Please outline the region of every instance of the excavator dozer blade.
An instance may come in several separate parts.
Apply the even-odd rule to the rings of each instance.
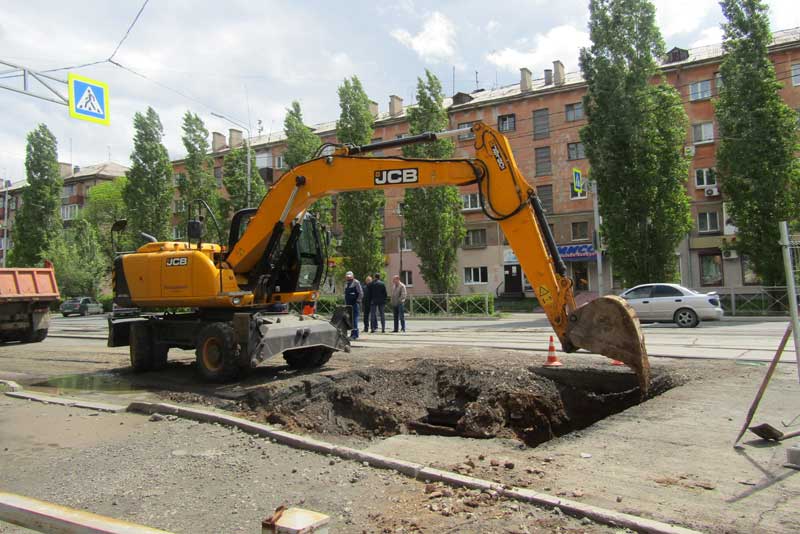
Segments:
[[[648,394],[650,379],[650,368],[642,331],[634,310],[622,298],[614,296],[604,296],[596,299],[576,309],[569,317],[569,325],[567,329],[567,341],[577,348],[581,348],[623,362],[636,373],[643,398]]]

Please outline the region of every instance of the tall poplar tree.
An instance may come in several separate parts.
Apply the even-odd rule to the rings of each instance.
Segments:
[[[206,202],[215,215],[220,216],[220,201],[219,188],[213,172],[213,160],[209,153],[210,146],[208,141],[209,133],[199,116],[187,110],[183,118],[182,128],[183,132],[182,141],[187,154],[185,158],[185,173],[181,173],[177,183],[178,191],[181,197],[187,204],[187,209],[183,215],[188,218],[189,211],[188,207],[191,202],[200,199]],[[196,205],[192,205],[192,213],[197,213]]]
[[[749,258],[756,272],[766,285],[782,285],[785,281],[779,238],[778,223],[783,220],[797,220],[800,216],[800,167],[796,155],[799,151],[796,113],[785,104],[778,93],[783,84],[776,80],[775,68],[768,56],[768,46],[772,41],[766,4],[758,0],[722,0],[721,5],[725,17],[723,49],[725,54],[720,70],[723,83],[715,103],[720,135],[717,162],[723,195],[730,201],[730,214],[737,231],[734,248]]]
[[[383,210],[385,203],[384,193],[380,190],[366,190],[339,194],[338,217],[342,227],[342,235],[340,253],[345,258],[346,266],[358,276],[363,278],[368,274],[382,271],[384,266],[382,246],[383,232]],[[369,109],[369,100],[358,78],[354,76],[350,79],[345,79],[342,86],[338,88],[341,112],[337,125],[337,137],[339,142],[360,145],[368,144],[372,140],[374,119]]]
[[[314,157],[321,144],[319,137],[307,126],[303,122],[302,112],[299,102],[293,101],[287,112],[284,122],[284,130],[286,137],[287,148],[283,155],[285,164],[291,168],[303,163]],[[332,222],[333,201],[329,195],[316,201],[309,210],[316,215],[318,219],[323,225],[330,226]]]
[[[228,194],[228,198],[220,198],[219,203],[222,219],[220,223],[226,235],[233,213],[247,207],[247,147],[240,147],[230,150],[225,156],[223,162],[223,183]],[[266,186],[258,171],[255,160],[255,155],[251,153],[250,197],[252,206],[257,207],[266,194]]]
[[[461,198],[458,188],[453,186],[406,189],[402,211],[404,218],[404,234],[414,243],[414,251],[420,259],[420,272],[427,285],[433,293],[449,293],[456,289],[458,282],[456,267],[458,250],[464,238],[465,232]],[[408,109],[407,114],[411,134],[442,131],[447,129],[449,121],[447,112],[443,105],[442,87],[438,78],[426,69],[425,79],[417,78],[417,105]],[[429,143],[410,145],[402,149],[405,157],[439,159],[452,157],[455,146],[450,138]]]
[[[134,149],[131,155],[132,166],[127,175],[127,182],[123,191],[123,198],[126,208],[129,229],[135,243],[142,242],[138,232],[144,232],[160,239],[165,239],[170,236],[169,225],[171,214],[170,206],[173,194],[172,183],[172,168],[167,151],[162,143],[163,129],[159,116],[154,109],[149,106],[144,114],[137,112],[134,116]]]
[[[678,91],[663,80],[655,59],[664,56],[664,43],[655,22],[655,8],[649,0],[591,0],[589,28],[592,46],[581,50],[580,62],[588,87],[584,103],[588,123],[580,132],[591,167],[591,178],[599,184],[599,206],[603,221],[601,232],[617,274],[630,286],[638,283],[673,280],[676,274],[676,248],[691,228],[690,206],[686,186],[688,175],[688,161],[683,155],[687,119]]]
[[[36,266],[41,265],[53,243],[58,240],[61,234],[62,226],[60,211],[63,182],[60,176],[57,158],[57,140],[44,123],[39,125],[27,135],[25,167],[28,185],[22,193],[22,204],[15,219],[14,232],[14,244],[8,263],[13,266]]]

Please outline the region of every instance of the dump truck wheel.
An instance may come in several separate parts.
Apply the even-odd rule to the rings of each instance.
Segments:
[[[234,329],[228,323],[210,323],[201,332],[196,345],[196,363],[199,371],[205,379],[216,382],[234,380],[240,372],[238,361],[240,348],[236,342]]]
[[[41,342],[47,337],[48,333],[48,329],[40,329],[31,332],[27,334],[23,340],[23,342],[30,343]]]
[[[289,367],[296,370],[305,369],[310,369],[320,367],[329,361],[334,351],[326,347],[309,347],[284,352],[283,356]]]
[[[154,366],[154,349],[152,337],[150,329],[146,323],[133,323],[130,328],[130,359],[132,369],[136,372],[142,372],[152,370]]]

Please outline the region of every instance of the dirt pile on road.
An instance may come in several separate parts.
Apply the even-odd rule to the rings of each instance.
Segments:
[[[511,370],[498,366],[439,360],[414,360],[397,367],[377,367],[297,376],[290,383],[272,384],[252,390],[242,399],[253,417],[292,428],[334,435],[384,436],[405,433],[432,434],[478,438],[511,437],[535,445],[623,410],[640,402],[640,393],[633,375],[610,369],[591,368],[550,371],[537,367]],[[656,375],[650,393],[655,396],[676,384],[668,375]]]

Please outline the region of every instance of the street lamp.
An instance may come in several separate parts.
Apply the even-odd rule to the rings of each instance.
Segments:
[[[399,274],[401,278],[401,282],[404,282],[403,277],[403,250],[405,245],[404,238],[404,220],[402,211],[403,207],[403,202],[399,202],[396,208],[396,214],[400,220],[400,229],[399,252]]]
[[[239,122],[231,119],[221,114],[215,112],[211,112],[212,116],[225,120],[244,129],[247,134],[245,141],[247,152],[247,184],[246,203],[248,208],[250,207],[251,189],[251,164],[250,129],[246,126]]]

